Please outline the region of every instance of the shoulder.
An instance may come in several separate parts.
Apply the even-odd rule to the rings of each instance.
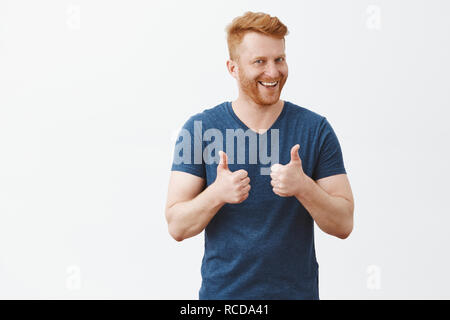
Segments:
[[[202,111],[195,114],[189,117],[189,118],[186,122],[187,125],[191,125],[196,121],[198,121],[207,124],[212,122],[217,119],[223,118],[223,116],[226,111],[227,106],[227,102],[223,102],[219,104],[212,107],[203,109]]]
[[[311,127],[316,128],[323,127],[326,120],[326,117],[310,109],[293,103],[288,101],[284,101],[286,102],[285,106],[287,107],[287,118],[291,120],[292,119],[300,123],[305,124]]]

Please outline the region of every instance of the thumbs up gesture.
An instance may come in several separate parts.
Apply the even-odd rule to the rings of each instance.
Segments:
[[[223,202],[228,203],[240,203],[247,199],[249,195],[250,186],[249,182],[250,182],[247,171],[242,169],[232,173],[228,167],[228,161],[226,153],[222,151],[219,151],[220,158],[220,162],[217,167],[217,174],[216,179],[213,184],[215,189],[217,190],[217,195]]]
[[[302,188],[305,184],[306,176],[302,168],[302,162],[299,156],[298,151],[300,147],[298,144],[291,148],[291,159],[289,163],[285,165],[277,164],[272,165],[270,174],[271,178],[271,184],[273,188],[273,192],[278,195],[284,197],[295,196],[299,194]]]

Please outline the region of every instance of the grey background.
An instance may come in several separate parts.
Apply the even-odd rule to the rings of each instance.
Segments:
[[[10,1],[0,0],[0,299],[27,298],[197,299],[203,250],[203,234],[178,243],[168,235],[164,207],[175,134],[190,115],[237,97],[237,83],[226,71],[227,53],[224,28],[232,19],[248,10],[266,12],[279,17],[289,27],[286,46],[289,77],[281,97],[327,117],[338,135],[355,198],[355,228],[347,240],[336,239],[316,229],[316,248],[320,274],[320,295],[322,299],[410,299],[449,298],[449,218],[448,192],[450,77],[450,26],[448,1],[166,1]]]

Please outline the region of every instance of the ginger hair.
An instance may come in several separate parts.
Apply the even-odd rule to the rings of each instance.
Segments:
[[[287,28],[277,17],[273,17],[268,14],[260,12],[254,12],[248,11],[241,16],[234,18],[232,22],[226,27],[228,50],[230,59],[233,60],[239,59],[237,52],[237,48],[241,42],[245,34],[252,31],[257,32],[280,39],[283,39],[289,32]]]

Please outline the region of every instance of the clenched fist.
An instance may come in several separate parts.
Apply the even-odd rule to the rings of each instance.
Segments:
[[[298,151],[300,147],[298,144],[291,148],[291,159],[289,163],[285,165],[277,164],[272,165],[271,170],[271,184],[273,188],[273,192],[278,195],[284,197],[295,196],[299,194],[306,183],[306,175],[302,168],[302,162],[299,156]]]
[[[213,183],[214,188],[217,190],[217,195],[222,202],[235,204],[242,202],[249,197],[250,183],[249,185],[250,179],[246,170],[242,169],[234,172],[231,172],[228,167],[227,155],[223,151],[219,151],[220,158],[220,162],[217,167],[217,175],[216,179]]]

